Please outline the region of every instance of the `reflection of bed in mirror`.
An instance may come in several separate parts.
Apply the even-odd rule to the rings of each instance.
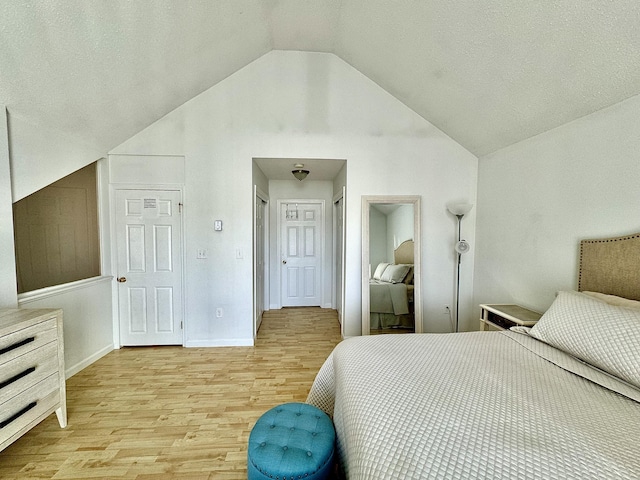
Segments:
[[[414,331],[414,286],[413,282],[414,246],[413,240],[408,240],[401,243],[394,251],[394,263],[381,263],[377,265],[369,282],[370,294],[370,328],[372,332],[390,329],[406,331]]]

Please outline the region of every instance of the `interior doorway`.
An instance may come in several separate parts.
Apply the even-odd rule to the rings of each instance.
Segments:
[[[262,192],[254,185],[254,273],[253,277],[254,285],[254,341],[256,339],[268,301],[268,255],[269,243],[268,239],[269,233],[269,221],[268,196]]]
[[[279,249],[281,257],[281,307],[298,306],[322,306],[322,283],[324,228],[324,200],[295,200],[278,200],[279,222]]]
[[[148,190],[120,189],[116,192],[116,235],[118,302],[120,341],[121,346],[158,345],[183,345],[182,237],[181,206],[182,193],[178,190]]]

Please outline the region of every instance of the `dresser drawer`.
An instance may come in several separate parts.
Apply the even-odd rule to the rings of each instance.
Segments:
[[[0,452],[54,412],[56,413],[60,426],[64,428],[67,424],[63,334],[63,312],[59,309],[38,309],[19,308],[15,309],[0,309]]]
[[[58,350],[56,342],[51,342],[43,346],[28,352],[3,364],[0,370],[0,405],[29,387],[58,372]]]
[[[0,366],[4,368],[3,364],[14,359],[27,352],[57,339],[57,331],[56,318],[51,319],[11,333],[0,338]]]
[[[10,439],[15,435],[20,433],[23,428],[27,427],[31,428],[31,424],[42,419],[41,417],[49,413],[53,412],[60,401],[60,395],[58,375],[54,374],[24,391],[6,402],[0,404],[0,430],[2,434],[1,440]]]

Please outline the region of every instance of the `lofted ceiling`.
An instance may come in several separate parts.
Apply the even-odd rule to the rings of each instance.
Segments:
[[[0,104],[5,104],[9,114],[37,125],[47,126],[108,151],[191,98],[273,49],[330,52],[344,60],[476,155],[481,156],[563,124],[640,93],[640,3],[636,0],[556,0],[550,3],[501,0],[238,0],[16,0],[0,2]]]

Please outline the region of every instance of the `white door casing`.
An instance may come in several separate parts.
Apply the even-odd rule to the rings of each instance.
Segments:
[[[281,306],[322,306],[322,274],[323,262],[322,247],[324,235],[324,202],[319,200],[288,201],[282,200],[279,209],[281,268]]]
[[[266,300],[266,276],[267,240],[267,202],[264,198],[265,194],[260,194],[254,186],[254,341],[257,336],[257,333],[262,321],[262,316],[265,309]]]
[[[116,190],[116,239],[118,294],[118,307],[121,345],[183,345],[182,255],[181,192],[177,190],[124,190]]]
[[[334,304],[338,314],[338,318],[341,325],[341,331],[343,328],[344,297],[344,276],[345,254],[345,229],[344,188],[343,186],[343,192],[334,201],[334,276],[335,300]]]

